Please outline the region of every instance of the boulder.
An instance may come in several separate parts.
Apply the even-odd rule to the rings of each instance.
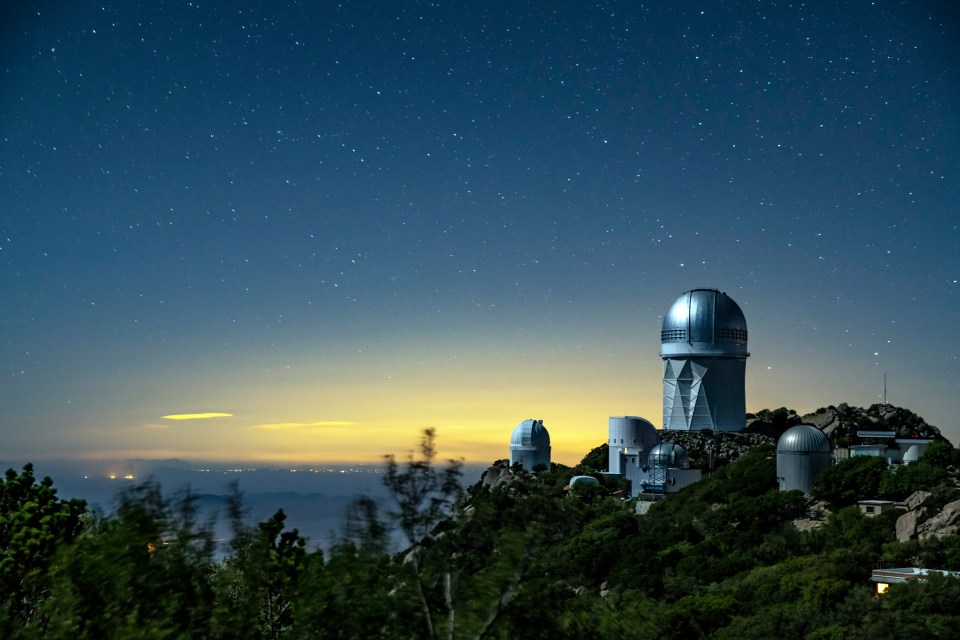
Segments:
[[[807,414],[802,417],[802,423],[809,424],[818,427],[825,433],[829,435],[840,425],[840,419],[836,410],[828,408],[816,413]]]
[[[504,473],[509,473],[509,470],[498,466],[491,466],[482,474],[481,478],[482,486],[488,489],[492,489]]]
[[[956,533],[960,519],[960,500],[946,504],[943,508],[937,515],[929,518],[917,527],[918,539],[923,540],[933,537],[940,537]]]
[[[918,511],[914,510],[903,514],[896,520],[896,537],[898,542],[905,542],[911,540],[917,534],[918,526],[922,520],[923,514]]]
[[[904,503],[908,511],[911,511],[916,509],[923,504],[923,503],[931,494],[930,492],[922,491],[916,491],[907,498]]]
[[[960,529],[957,525],[950,525],[940,529],[935,532],[932,532],[929,537],[941,538],[948,535],[956,535]]]
[[[952,502],[945,505],[941,511],[940,516],[944,522],[944,525],[948,525],[956,523],[960,518],[960,500]]]

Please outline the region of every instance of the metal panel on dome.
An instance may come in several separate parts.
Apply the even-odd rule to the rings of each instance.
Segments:
[[[708,292],[713,295],[701,295],[701,291],[691,291],[687,296],[687,321],[690,342],[715,342],[714,331],[716,323],[716,313],[717,309],[716,298],[719,292],[715,291]]]
[[[786,430],[777,442],[777,454],[791,454],[830,453],[832,449],[827,436],[819,429],[812,425],[800,424]]]

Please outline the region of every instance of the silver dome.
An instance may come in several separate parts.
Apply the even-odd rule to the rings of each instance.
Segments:
[[[534,471],[540,464],[549,469],[551,451],[549,435],[541,420],[528,419],[519,424],[512,433],[510,447],[510,462],[511,466],[518,464],[528,471]]]
[[[661,335],[662,347],[661,356],[692,355],[717,355],[747,357],[747,325],[743,312],[734,300],[726,294],[715,289],[695,289],[684,293],[675,301],[663,319]]]
[[[532,447],[541,448],[543,447],[550,448],[550,439],[548,431],[543,425],[542,420],[537,420],[529,419],[522,422],[514,429],[511,439],[511,447]]]
[[[808,454],[832,454],[832,449],[828,437],[819,429],[813,425],[800,424],[785,431],[778,441],[776,451],[778,455],[783,454],[803,455]]]
[[[690,463],[688,455],[682,446],[670,442],[666,442],[653,447],[650,452],[648,458],[648,465],[654,467],[689,468]]]

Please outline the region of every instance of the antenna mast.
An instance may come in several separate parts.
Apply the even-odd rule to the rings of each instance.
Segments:
[[[886,405],[887,403],[887,372],[884,372],[883,377],[883,404]]]

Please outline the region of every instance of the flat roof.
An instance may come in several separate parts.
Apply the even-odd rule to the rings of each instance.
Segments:
[[[960,577],[960,572],[956,571],[937,570],[913,567],[907,567],[903,568],[874,569],[871,574],[871,581],[875,582],[892,583],[900,583],[934,573],[949,576]]]

